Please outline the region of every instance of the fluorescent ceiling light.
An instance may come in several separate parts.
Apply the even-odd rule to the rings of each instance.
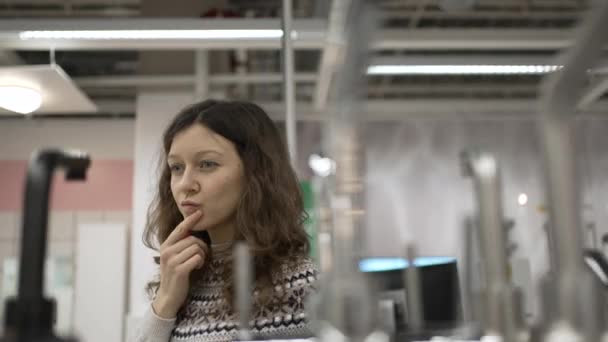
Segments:
[[[42,97],[39,91],[28,88],[17,86],[0,86],[0,107],[5,109],[11,111],[23,114],[29,114],[40,108],[42,101]]]
[[[542,74],[551,72],[560,69],[562,66],[554,65],[373,65],[368,67],[367,73],[370,75],[477,75],[500,74]]]
[[[99,40],[120,39],[131,40],[174,39],[193,39],[208,40],[231,39],[274,39],[282,37],[283,31],[279,29],[262,29],[240,30],[219,29],[215,30],[209,30],[101,30],[63,31],[59,30],[47,31],[23,31],[19,33],[19,38],[23,40],[38,39],[66,39]],[[297,33],[293,30],[292,37]]]

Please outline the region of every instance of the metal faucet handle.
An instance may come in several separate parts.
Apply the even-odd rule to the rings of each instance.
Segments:
[[[70,181],[73,180],[86,180],[86,172],[91,163],[91,159],[88,153],[78,150],[66,150],[55,148],[46,148],[34,152],[31,158],[32,162],[46,164],[52,169],[56,167],[65,169],[66,173],[66,180]]]

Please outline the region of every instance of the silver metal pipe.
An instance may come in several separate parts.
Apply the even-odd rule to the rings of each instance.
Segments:
[[[238,313],[239,325],[239,329],[238,336],[240,340],[251,340],[252,336],[249,324],[251,316],[252,306],[252,298],[253,266],[248,247],[245,243],[240,242],[236,244],[234,251],[234,264],[236,304],[236,308]]]
[[[208,97],[209,89],[209,68],[208,51],[204,50],[197,50],[195,53],[195,87],[194,91],[195,101],[200,101],[204,100]]]
[[[580,330],[580,317],[581,309],[580,292],[577,285],[582,273],[582,231],[580,189],[577,184],[573,126],[574,113],[587,81],[587,71],[599,57],[602,49],[608,41],[608,1],[595,1],[596,8],[589,12],[572,46],[562,58],[564,67],[542,83],[539,113],[539,126],[542,146],[544,151],[550,220],[550,227],[553,231],[557,281],[557,320],[565,322],[575,329]]]
[[[345,22],[350,4],[350,0],[332,0],[331,7],[328,17],[327,33],[319,65],[318,74],[315,91],[313,95],[313,105],[316,110],[324,110],[327,104],[334,74],[338,66],[340,59],[340,54],[344,48]]]
[[[462,235],[464,267],[463,302],[463,319],[466,325],[473,325],[475,321],[479,321],[481,317],[480,313],[478,300],[479,294],[475,289],[474,285],[475,279],[475,275],[479,273],[476,266],[475,257],[475,252],[477,251],[478,247],[475,229],[475,219],[471,217],[467,217],[463,224]]]
[[[110,76],[95,76],[75,77],[73,79],[77,85],[84,88],[109,87],[137,87],[141,86],[164,87],[192,87],[195,82],[195,76],[187,74],[172,74],[168,75],[164,75]],[[207,82],[213,85],[252,84],[270,84],[283,82],[283,73],[252,73],[241,75],[234,73],[207,75]],[[295,82],[304,83],[311,83],[315,82],[317,75],[313,73],[299,73],[294,76]]]
[[[286,116],[286,130],[288,150],[292,165],[297,170],[297,149],[295,107],[295,91],[294,68],[294,53],[292,41],[292,24],[293,20],[292,5],[292,0],[283,0],[282,5],[282,29],[283,33],[282,40],[283,74],[284,74],[283,87]]]
[[[349,2],[349,6],[345,9],[345,48],[336,73],[335,83],[329,108],[328,119],[324,136],[327,145],[325,149],[336,165],[332,194],[337,198],[348,201],[350,211],[336,211],[335,214],[350,217],[345,221],[351,224],[342,226],[335,225],[334,239],[336,245],[343,245],[350,250],[336,252],[350,255],[359,250],[362,243],[361,238],[362,216],[355,213],[363,213],[365,196],[363,185],[364,153],[361,134],[361,124],[364,112],[361,103],[365,96],[365,73],[369,61],[368,50],[374,28],[376,24],[374,8],[366,0],[354,0]],[[339,261],[336,256],[336,268],[340,269]]]
[[[466,153],[462,155],[465,171],[474,181],[479,219],[479,228],[480,244],[485,274],[485,310],[484,315],[485,319],[484,326],[486,335],[500,335],[507,341],[514,341],[515,335],[515,315],[507,273],[508,262],[506,252],[506,234],[503,225],[502,203],[499,166],[497,161],[492,155],[485,153]]]
[[[549,276],[553,275],[557,268],[557,263],[556,261],[557,253],[554,234],[553,235],[553,230],[550,226],[550,222],[544,222],[543,229],[545,233],[547,243],[549,267],[550,272]]]
[[[316,175],[312,180],[312,185],[315,197],[315,216],[317,220],[318,234],[318,253],[319,269],[322,275],[331,272],[333,260],[332,245],[332,233],[331,229],[332,223],[331,200],[328,187],[329,185],[328,179],[324,176]]]
[[[345,52],[337,70],[334,88],[328,109],[324,138],[324,152],[336,162],[335,174],[330,176],[329,192],[332,212],[333,234],[333,264],[330,273],[325,276],[326,282],[321,288],[320,299],[321,304],[320,319],[324,323],[319,334],[321,341],[337,341],[335,331],[351,341],[366,341],[374,329],[374,318],[377,306],[366,278],[358,270],[358,259],[362,244],[362,227],[364,220],[363,155],[363,151],[360,133],[360,122],[363,109],[359,102],[364,97],[365,73],[368,62],[367,55],[372,31],[376,24],[373,10],[366,0],[353,0],[345,13],[346,23],[346,35]]]
[[[422,296],[421,283],[419,271],[415,263],[417,255],[415,247],[410,244],[406,246],[406,257],[408,262],[408,266],[404,271],[406,295],[407,319],[406,324],[409,330],[413,332],[421,331],[424,326],[424,314],[422,302]]]

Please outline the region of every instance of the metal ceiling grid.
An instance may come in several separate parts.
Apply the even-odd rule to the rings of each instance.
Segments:
[[[431,55],[449,60],[452,54],[470,55],[527,56],[545,56],[549,61],[565,43],[548,44],[539,50],[521,48],[516,35],[511,47],[502,37],[513,30],[526,37],[549,34],[564,40],[580,16],[588,7],[589,0],[475,0],[471,7],[460,10],[446,10],[444,4],[451,0],[375,0],[382,9],[388,37],[396,36],[375,51],[375,55],[400,58],[415,55]],[[369,78],[368,95],[370,99],[518,99],[535,97],[540,76],[489,76],[375,76]],[[57,61],[74,77],[118,75],[135,77],[125,85],[97,85],[90,77],[85,89],[93,98],[122,100],[135,96],[139,80],[146,83],[148,79],[139,78],[137,67],[138,51],[57,51]],[[142,0],[2,0],[0,4],[0,17],[46,17],[51,18],[64,16],[81,17],[107,16],[111,17],[138,16]],[[263,17],[276,17],[281,0],[228,0],[227,5],[244,16]],[[248,73],[278,73],[280,65],[279,52],[248,50]],[[443,44],[454,40],[449,36],[458,32],[470,32],[469,42],[486,37],[496,37],[496,48],[457,49]],[[252,82],[247,85],[250,100],[279,101],[282,95],[277,84]],[[314,73],[320,64],[319,50],[297,51],[296,58],[297,70],[302,73]],[[295,16],[305,18],[313,15],[316,0],[294,0]],[[48,61],[48,51],[20,51],[18,55],[27,65]],[[298,100],[310,102],[313,96],[315,79],[298,82]],[[412,39],[420,42],[437,41],[431,50],[421,47],[407,48]],[[229,87],[239,81],[235,78],[224,83],[217,83],[215,87]],[[401,44],[391,44],[402,40]]]

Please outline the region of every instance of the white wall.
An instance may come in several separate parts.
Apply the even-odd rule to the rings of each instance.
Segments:
[[[101,159],[124,160],[133,158],[134,120],[130,119],[43,119],[37,118],[31,119],[27,118],[11,119],[0,119],[0,160],[27,160],[36,148],[47,147],[76,148],[90,153],[92,159]]]

